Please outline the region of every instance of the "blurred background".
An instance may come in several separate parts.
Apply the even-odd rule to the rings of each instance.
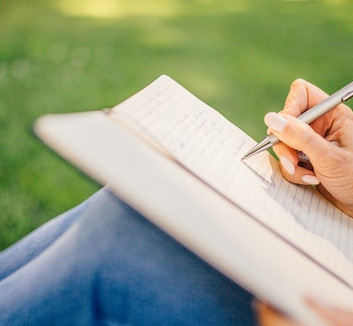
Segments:
[[[268,111],[281,109],[291,82],[299,77],[309,80],[330,93],[352,80],[353,44],[353,2],[348,0],[154,0],[0,0],[0,250],[5,248],[44,222],[84,200],[99,187],[50,151],[36,139],[32,132],[32,124],[35,118],[48,112],[69,112],[99,109],[112,106],[123,100],[162,74],[168,74],[204,101],[214,107],[258,141],[264,134],[263,114]]]

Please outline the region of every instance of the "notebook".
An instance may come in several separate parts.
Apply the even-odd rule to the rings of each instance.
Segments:
[[[36,121],[34,128],[39,138],[69,162],[103,185],[107,185],[121,198],[174,238],[224,274],[257,296],[296,320],[311,325],[325,325],[324,321],[305,305],[304,296],[325,297],[337,305],[353,310],[353,223],[349,217],[324,198],[314,187],[291,184],[282,177],[276,159],[265,151],[245,161],[241,161],[241,156],[256,143],[253,139],[213,109],[168,76],[162,75],[143,89],[123,102],[112,108],[78,113],[44,115]]]

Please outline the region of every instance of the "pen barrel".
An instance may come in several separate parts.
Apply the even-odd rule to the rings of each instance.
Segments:
[[[314,106],[299,116],[298,119],[299,119],[309,124],[310,123],[343,102],[349,99],[352,96],[348,96],[353,93],[353,81],[347,85],[333,94],[323,101]]]
[[[328,97],[329,98],[311,108],[298,117],[298,119],[303,121],[307,123],[308,124],[315,120],[341,103],[342,103],[341,99]]]

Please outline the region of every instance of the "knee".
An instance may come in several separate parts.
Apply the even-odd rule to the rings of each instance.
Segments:
[[[146,233],[144,229],[147,222],[141,215],[120,199],[109,189],[105,187],[80,219],[76,226],[76,241],[81,250],[98,251],[102,251],[123,246],[137,237],[142,237],[142,233]]]

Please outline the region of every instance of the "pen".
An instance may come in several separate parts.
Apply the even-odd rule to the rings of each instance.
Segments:
[[[345,102],[353,97],[353,82],[351,82],[321,102],[317,104],[308,110],[301,114],[298,118],[308,124],[315,120],[341,103]],[[241,160],[244,160],[256,154],[266,150],[279,143],[279,139],[273,135],[269,135],[252,148],[243,156]]]

